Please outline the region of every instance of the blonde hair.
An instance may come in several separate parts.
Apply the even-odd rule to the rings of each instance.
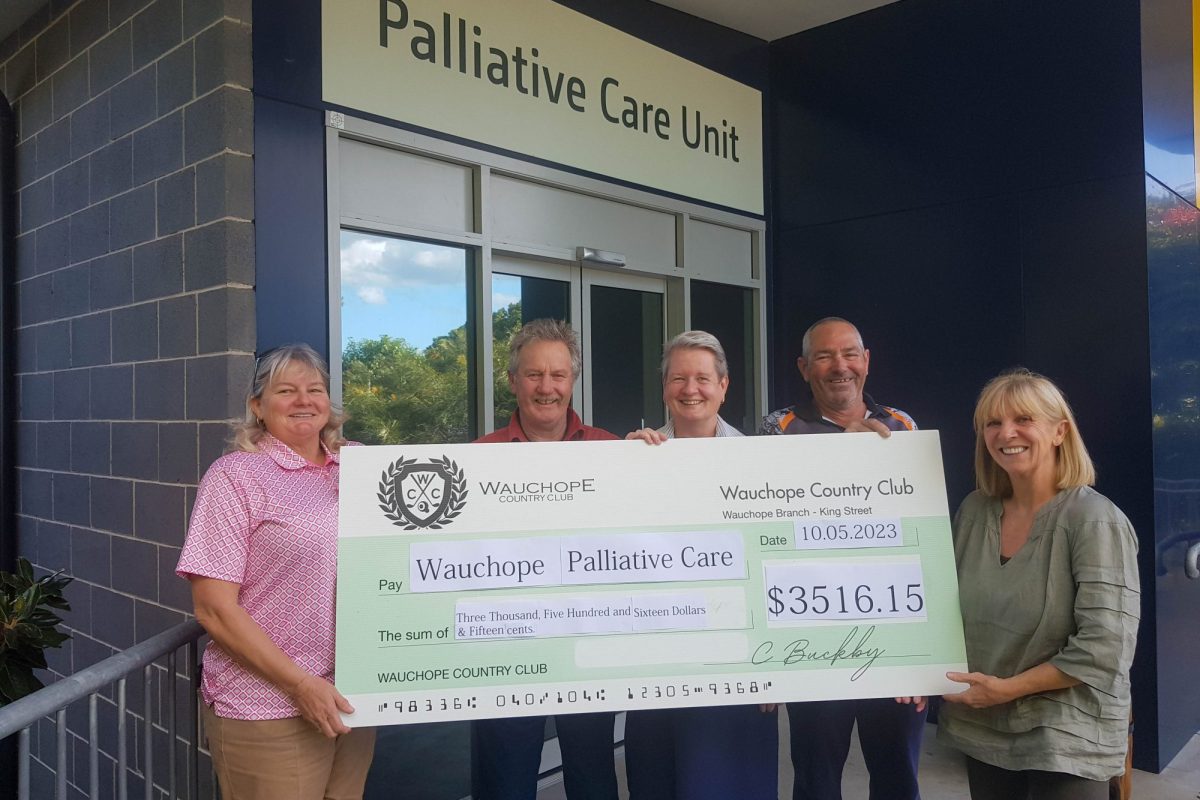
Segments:
[[[979,396],[974,414],[974,428],[976,433],[975,470],[977,488],[986,495],[1002,498],[1012,496],[1013,488],[1008,475],[994,460],[988,450],[984,436],[987,422],[1004,414],[1026,414],[1035,419],[1056,423],[1064,420],[1067,424],[1064,438],[1056,453],[1056,487],[1062,489],[1094,485],[1095,469],[1078,429],[1074,415],[1061,390],[1049,378],[1022,368],[1004,372],[986,384]]]
[[[328,393],[330,381],[328,369],[324,360],[308,344],[293,344],[279,347],[268,351],[257,358],[253,379],[245,400],[245,418],[235,425],[230,449],[258,453],[260,440],[268,433],[264,424],[252,409],[252,401],[261,400],[265,392],[273,385],[279,374],[294,363],[311,369],[319,374]],[[346,419],[341,409],[333,405],[331,400],[329,420],[320,433],[321,442],[331,451],[337,451],[345,441],[341,434],[341,428]]]

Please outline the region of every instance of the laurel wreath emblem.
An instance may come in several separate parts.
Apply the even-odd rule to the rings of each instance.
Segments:
[[[432,459],[429,463],[440,466],[450,480],[450,497],[445,511],[439,516],[423,524],[408,515],[405,508],[396,495],[401,477],[418,461],[414,458],[399,458],[384,470],[379,483],[377,496],[380,508],[392,523],[406,530],[428,529],[438,530],[462,513],[468,494],[467,485],[463,470],[447,456],[437,459]]]

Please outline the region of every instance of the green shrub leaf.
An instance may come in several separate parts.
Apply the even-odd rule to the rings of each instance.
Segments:
[[[56,628],[63,620],[50,609],[69,610],[70,606],[62,592],[73,578],[56,572],[36,580],[32,564],[24,558],[19,558],[15,573],[0,573],[0,705],[6,704],[42,688],[43,684],[35,674],[35,670],[47,668],[44,650],[60,646],[70,637]]]

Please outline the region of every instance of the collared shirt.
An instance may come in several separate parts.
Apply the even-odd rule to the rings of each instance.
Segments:
[[[742,432],[728,423],[718,415],[716,431],[713,437],[739,437],[744,435]],[[665,425],[658,429],[658,432],[670,438],[676,438],[674,427],[673,420],[669,420]]]
[[[274,643],[302,669],[331,681],[334,664],[334,608],[338,522],[339,454],[325,450],[325,465],[313,465],[269,434],[262,439],[259,452],[232,451],[214,462],[200,483],[187,537],[175,572],[182,577],[194,575],[240,584],[238,602]],[[209,643],[203,657],[202,696],[219,717],[234,719],[276,719],[297,716],[299,711],[285,693],[272,683],[237,664],[217,643]]]
[[[845,428],[822,416],[810,400],[787,408],[774,411],[763,418],[758,431],[758,435],[830,433],[843,432]],[[888,429],[893,431],[916,430],[917,426],[914,420],[906,413],[896,408],[876,403],[870,395],[864,392],[863,399],[867,409],[866,419],[877,419],[883,422]]]
[[[567,425],[562,441],[591,441],[620,439],[615,435],[601,428],[584,425],[573,409],[567,409]],[[478,443],[514,442],[528,442],[529,440],[520,424],[519,411],[514,411],[508,425],[474,440]]]

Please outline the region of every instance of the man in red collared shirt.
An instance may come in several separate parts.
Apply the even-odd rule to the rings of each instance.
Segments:
[[[581,352],[575,332],[563,321],[540,319],[527,323],[511,340],[508,379],[518,405],[508,425],[480,438],[477,442],[522,442],[611,440],[620,438],[605,430],[583,424],[570,405],[573,386],[581,367]],[[545,722],[544,716],[479,720],[472,725],[472,796],[477,800],[535,800]],[[555,716],[568,800],[618,800],[613,752],[614,713],[606,712]]]
[[[581,368],[581,355],[575,332],[565,322],[540,318],[527,324],[512,339],[508,371],[509,385],[516,398],[517,406],[508,425],[480,438],[476,442],[514,442],[611,440],[620,438],[607,431],[583,424],[570,405],[574,381]]]

